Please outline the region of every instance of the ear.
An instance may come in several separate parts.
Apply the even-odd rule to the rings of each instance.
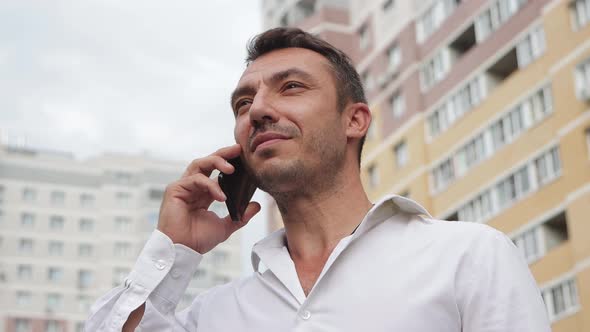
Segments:
[[[355,103],[348,106],[345,111],[347,116],[346,117],[347,122],[346,127],[346,137],[351,138],[359,139],[366,135],[372,119],[371,113],[367,105],[359,102],[360,103]]]

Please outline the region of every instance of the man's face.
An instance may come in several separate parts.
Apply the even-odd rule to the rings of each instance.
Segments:
[[[337,95],[333,75],[331,74],[328,60],[319,54],[310,50],[299,48],[288,48],[270,52],[260,57],[249,65],[243,74],[232,96],[232,106],[236,119],[234,134],[237,142],[242,146],[242,152],[247,166],[256,179],[260,188],[271,193],[276,193],[292,191],[303,185],[321,185],[341,169],[344,162],[347,138],[345,133],[342,113],[338,110]]]

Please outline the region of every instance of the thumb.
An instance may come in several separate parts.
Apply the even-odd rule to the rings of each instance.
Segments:
[[[261,209],[260,203],[252,201],[248,205],[242,217],[242,220],[235,222],[232,221],[230,215],[226,216],[225,220],[226,220],[225,224],[229,233],[228,235],[230,235],[234,232],[246,225]]]

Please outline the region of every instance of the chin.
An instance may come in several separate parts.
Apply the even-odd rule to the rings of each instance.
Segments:
[[[305,175],[305,170],[304,163],[300,160],[281,160],[277,158],[273,158],[268,160],[263,161],[260,166],[255,168],[252,173],[259,188],[262,190],[271,194],[274,193],[287,191],[299,187],[304,183]]]

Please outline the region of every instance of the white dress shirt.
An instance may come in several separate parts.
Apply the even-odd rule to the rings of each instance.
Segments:
[[[354,233],[340,241],[330,256],[307,298],[299,282],[295,267],[286,248],[284,230],[276,231],[253,246],[252,255],[254,273],[250,276],[211,289],[197,296],[188,308],[177,314],[175,309],[201,259],[201,255],[182,245],[173,244],[167,236],[156,230],[146,244],[125,284],[114,289],[96,302],[86,323],[86,331],[120,331],[130,312],[146,301],[146,307],[138,331],[196,331],[201,332],[224,331],[323,331],[474,332],[550,332],[550,326],[540,292],[524,260],[508,237],[497,230],[482,224],[433,220],[425,209],[413,201],[399,196],[390,196],[377,203],[368,213]],[[259,270],[260,261],[268,268],[263,271]]]

